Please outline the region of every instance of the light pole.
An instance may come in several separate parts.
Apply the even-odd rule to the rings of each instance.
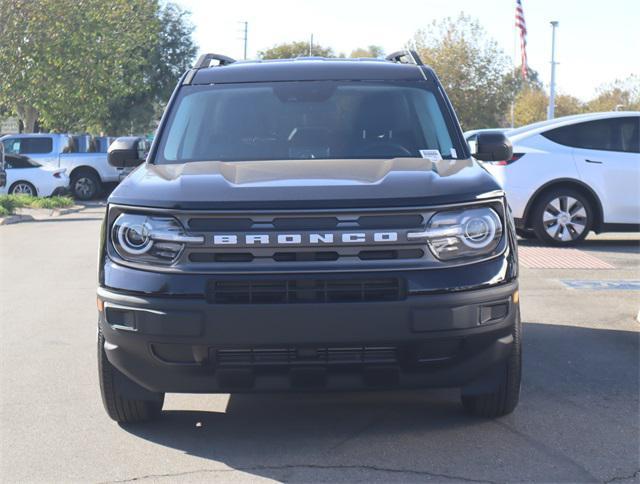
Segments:
[[[239,23],[243,24],[243,29],[242,31],[243,37],[240,39],[243,40],[244,47],[243,48],[244,50],[243,57],[245,61],[247,58],[247,53],[248,33],[248,23],[249,22],[245,21]]]
[[[551,68],[550,91],[548,114],[547,119],[553,119],[555,110],[555,74],[556,64],[555,57],[556,35],[556,29],[560,23],[557,21],[551,21],[550,23],[552,27],[552,38],[551,61]]]

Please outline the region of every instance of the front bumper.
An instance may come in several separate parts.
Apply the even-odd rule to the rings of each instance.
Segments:
[[[101,287],[97,294],[103,305],[99,322],[106,340],[105,349],[109,361],[125,375],[150,391],[198,393],[319,389],[335,390],[410,387],[433,387],[464,386],[476,382],[501,364],[510,354],[513,342],[512,331],[517,319],[516,279],[488,288],[450,293],[422,295],[411,294],[402,300],[377,302],[281,304],[212,304],[201,298],[148,296],[124,294]]]

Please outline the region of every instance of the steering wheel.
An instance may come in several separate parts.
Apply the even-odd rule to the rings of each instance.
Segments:
[[[377,156],[394,157],[407,156],[412,157],[416,155],[401,144],[387,141],[381,141],[383,142],[370,143],[357,150],[359,156]]]

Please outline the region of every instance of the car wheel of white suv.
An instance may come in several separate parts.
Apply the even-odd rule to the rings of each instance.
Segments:
[[[568,188],[559,187],[544,194],[538,199],[532,213],[532,219],[531,224],[538,239],[551,245],[564,246],[572,245],[584,239],[590,230],[594,220],[594,212],[590,201],[578,191]]]

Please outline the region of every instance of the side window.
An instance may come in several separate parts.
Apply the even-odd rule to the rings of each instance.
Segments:
[[[619,118],[620,142],[619,151],[635,153],[640,153],[640,117],[626,117],[624,118]]]
[[[613,150],[615,143],[615,124],[614,120],[597,120],[554,129],[542,134],[543,136],[557,143],[568,146],[586,149],[603,150]]]
[[[15,156],[7,156],[6,160],[10,167],[15,169],[26,168],[32,168],[42,166],[25,156],[13,155]]]
[[[45,154],[50,153],[53,149],[52,139],[48,137],[35,137],[31,138],[11,138],[3,140],[3,144],[5,149],[5,153],[10,154]]]
[[[46,154],[52,152],[53,149],[52,140],[50,137],[34,137],[32,138],[22,138],[20,145],[20,154]]]
[[[541,133],[542,136],[556,143],[567,146],[575,146],[575,139],[577,139],[577,133],[575,135],[576,125],[572,125],[554,129]]]
[[[4,149],[6,154],[18,154],[20,151],[20,139],[10,138],[8,139],[3,140]]]
[[[606,119],[581,123],[554,129],[541,134],[554,142],[568,146],[585,149],[608,151],[627,151],[624,147],[624,142],[621,138],[621,124],[619,119],[616,118],[612,119]],[[631,145],[633,140],[633,126],[627,127],[627,144]]]

